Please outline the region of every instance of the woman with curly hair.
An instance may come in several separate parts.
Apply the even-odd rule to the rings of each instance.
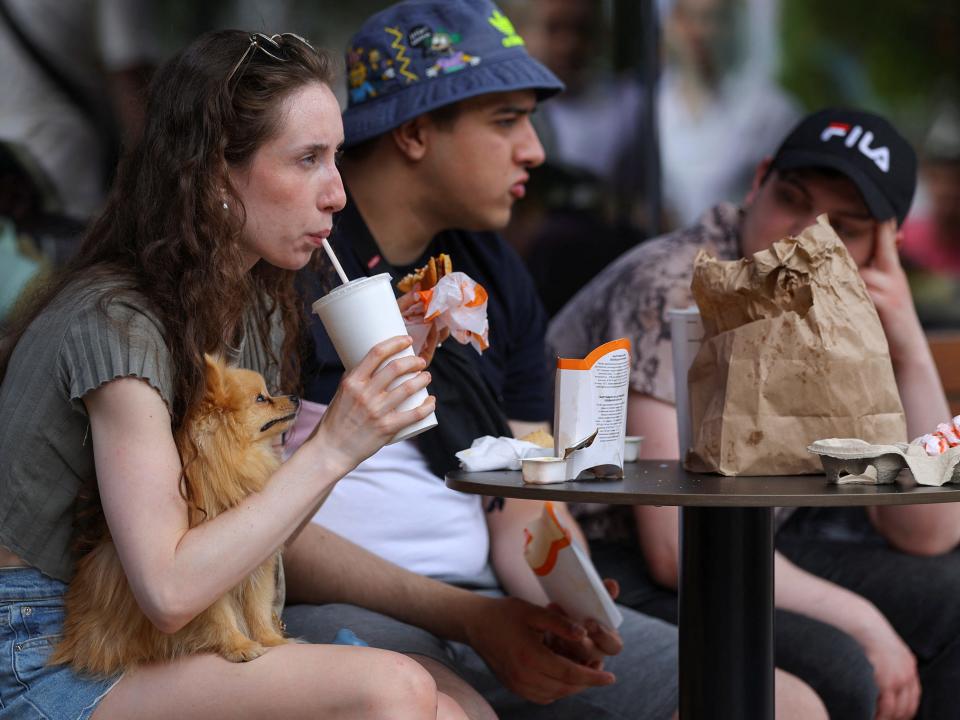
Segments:
[[[234,664],[212,654],[138,667],[118,677],[93,678],[47,661],[63,625],[63,599],[78,555],[107,525],[134,595],[144,614],[164,633],[180,629],[294,537],[338,479],[387,442],[396,431],[433,411],[432,397],[410,412],[396,406],[430,381],[425,371],[390,392],[390,381],[426,366],[417,356],[380,364],[411,342],[404,336],[379,344],[347,378],[313,435],[276,471],[266,489],[242,504],[192,528],[187,524],[189,493],[181,491],[182,463],[174,440],[204,391],[204,353],[215,353],[263,374],[271,391],[294,387],[303,313],[293,287],[293,274],[309,262],[346,199],[335,161],[343,133],[329,59],[296,36],[225,31],[202,36],[160,69],[150,89],[147,126],[141,142],[121,162],[113,191],[71,264],[30,302],[3,341],[0,357],[0,633],[0,718],[205,718],[463,718],[418,664],[399,654],[350,646],[291,644],[273,648],[254,661]]]

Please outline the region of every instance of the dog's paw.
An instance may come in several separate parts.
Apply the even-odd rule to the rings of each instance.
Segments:
[[[238,644],[228,648],[224,648],[221,654],[224,658],[231,662],[249,662],[259,657],[265,653],[267,649],[261,644],[253,641],[242,644]]]
[[[279,634],[272,634],[258,638],[259,642],[266,647],[274,647],[284,645],[292,642],[292,639],[286,638]]]

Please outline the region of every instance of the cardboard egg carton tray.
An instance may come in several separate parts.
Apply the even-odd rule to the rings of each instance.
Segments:
[[[918,485],[940,486],[950,482],[960,482],[960,447],[951,448],[942,454],[930,456],[921,446],[903,443],[887,445],[874,445],[859,439],[832,438],[817,441],[807,447],[809,451],[819,456],[828,480],[835,483],[884,484],[893,483],[904,468],[909,469]]]

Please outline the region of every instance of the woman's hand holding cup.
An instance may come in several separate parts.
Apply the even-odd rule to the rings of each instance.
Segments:
[[[355,279],[334,289],[313,303],[313,309],[319,316],[344,367],[348,372],[357,368],[369,355],[370,350],[387,339],[408,334],[395,296],[390,274],[382,273],[374,276]],[[436,426],[437,420],[432,412],[400,429],[389,441],[395,442],[412,437]],[[404,398],[403,410],[411,410],[421,406],[427,394],[424,386],[417,393]],[[399,348],[399,355],[415,356],[408,337]],[[407,380],[402,373],[393,377],[392,381],[399,385]],[[395,356],[389,353],[385,356],[377,355],[382,359]],[[421,371],[424,365],[418,365],[414,371]]]
[[[323,444],[328,462],[334,462],[343,475],[383,447],[402,429],[429,416],[435,409],[435,398],[429,396],[420,406],[405,411],[397,409],[399,405],[428,385],[431,379],[429,372],[423,371],[427,363],[420,357],[411,354],[385,362],[389,358],[411,346],[412,340],[407,336],[398,336],[376,344],[366,355],[358,365],[344,375],[335,395],[321,421],[307,442]],[[390,385],[400,377],[410,373],[417,373],[391,390]]]

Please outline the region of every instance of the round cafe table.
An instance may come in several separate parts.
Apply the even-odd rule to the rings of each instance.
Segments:
[[[774,720],[773,558],[774,554],[774,507],[897,505],[960,501],[960,486],[916,486],[908,473],[903,471],[894,485],[840,485],[828,483],[824,475],[761,477],[728,477],[688,472],[677,461],[643,460],[625,465],[624,480],[588,480],[546,485],[524,485],[519,471],[450,472],[445,479],[448,487],[463,492],[502,497],[586,503],[681,506],[681,561],[679,591],[680,712],[682,720],[719,719]]]

